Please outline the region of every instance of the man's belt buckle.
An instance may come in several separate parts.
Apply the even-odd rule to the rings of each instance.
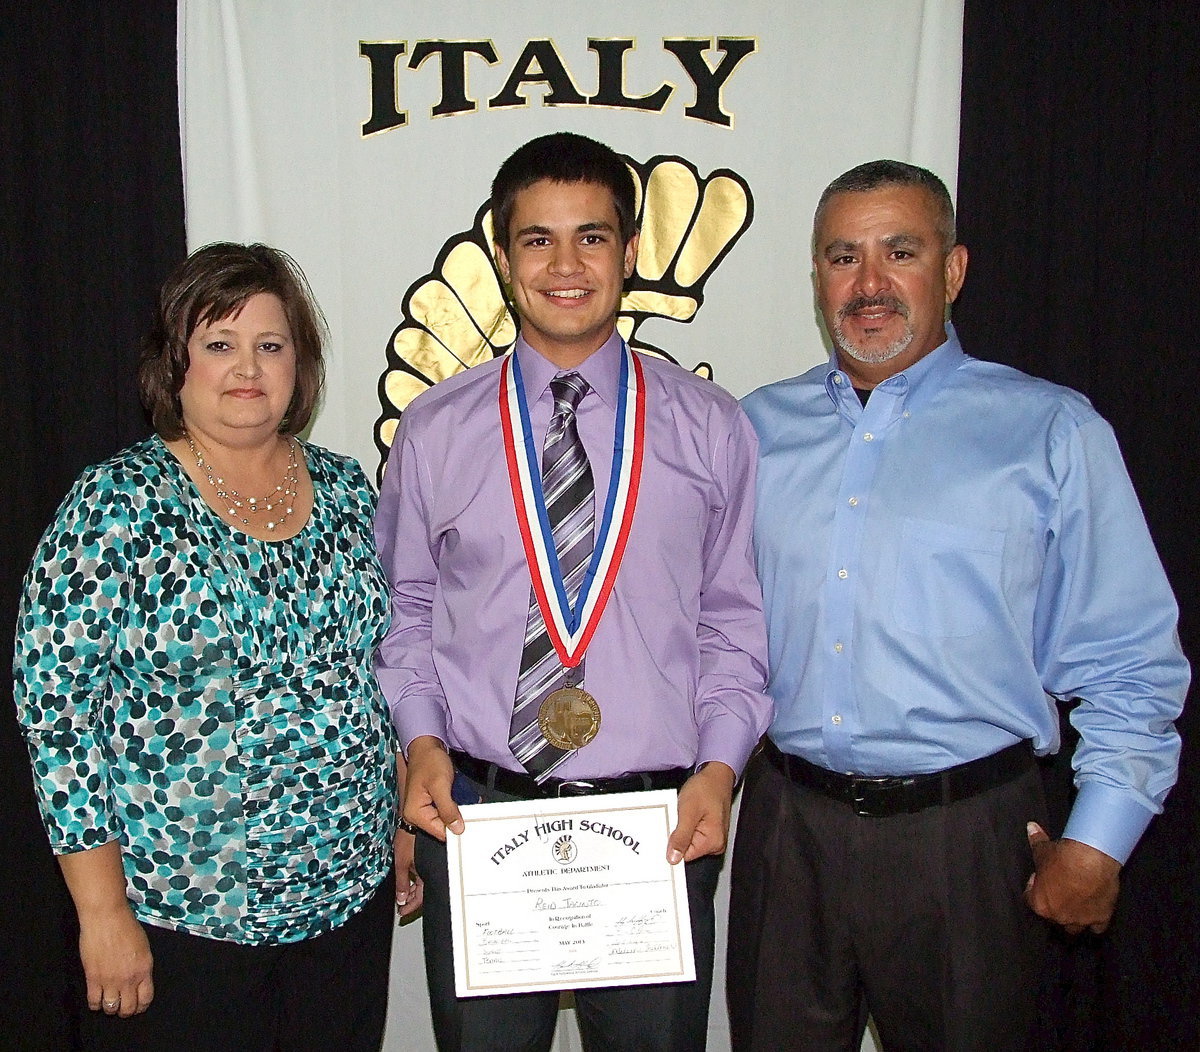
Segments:
[[[879,788],[878,779],[854,777],[850,783],[848,796],[856,814],[860,816],[869,817],[873,816],[873,810],[868,804],[868,800],[875,795],[871,790]]]
[[[589,795],[597,792],[597,787],[594,782],[586,780],[565,780],[557,783],[555,787],[554,795],[559,797],[566,796],[572,796]]]
[[[880,777],[853,777],[849,787],[849,801],[857,815],[865,817],[877,817],[892,813],[892,808],[887,806],[888,795],[890,791],[909,787],[917,780],[913,778],[897,778],[890,775]]]

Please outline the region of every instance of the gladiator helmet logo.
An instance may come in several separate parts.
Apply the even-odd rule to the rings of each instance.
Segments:
[[[552,851],[555,861],[564,866],[569,864],[577,858],[578,850],[570,834],[562,834],[553,844]]]
[[[650,317],[690,323],[703,303],[705,284],[753,220],[753,201],[747,182],[726,168],[702,177],[694,165],[679,157],[657,156],[642,164],[626,158],[635,180],[641,240],[635,272],[626,283],[616,327],[632,348],[674,361],[668,354],[639,338],[639,330]],[[492,216],[487,203],[477,213],[471,229],[451,236],[444,244],[430,272],[412,284],[402,300],[403,318],[388,342],[386,368],[378,383],[382,411],[373,432],[380,455],[380,477],[402,411],[415,396],[440,380],[509,351],[517,338],[517,323],[493,255]],[[712,379],[712,366],[702,361],[692,368],[698,374]]]

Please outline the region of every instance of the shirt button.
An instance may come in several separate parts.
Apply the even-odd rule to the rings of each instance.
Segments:
[[[838,653],[842,653],[844,649],[844,644],[840,642],[834,643],[834,650]]]
[[[843,568],[838,570],[838,577],[843,580],[848,578],[848,571]]]
[[[840,725],[842,721],[842,718],[840,714],[834,714],[831,718],[831,722],[836,725]]]
[[[856,496],[849,497],[848,504],[852,507],[857,507],[859,501]]]
[[[863,434],[863,440],[867,442],[872,442],[874,437],[873,433],[867,432]]]
[[[911,417],[911,412],[909,411],[904,411],[902,415],[906,419]]]
[[[835,374],[833,378],[835,384],[839,386],[843,384],[843,377],[839,374]]]

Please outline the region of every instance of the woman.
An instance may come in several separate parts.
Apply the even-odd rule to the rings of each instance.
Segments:
[[[168,279],[139,367],[140,394],[157,434],[84,472],[64,502],[34,557],[19,618],[15,665],[19,716],[29,745],[44,823],[77,910],[88,1003],[84,1031],[94,1048],[378,1049],[386,1010],[394,851],[402,889],[395,899],[402,914],[418,908],[422,889],[410,872],[412,836],[396,832],[395,734],[372,673],[373,653],[389,622],[387,587],[371,541],[372,493],[358,464],[294,437],[310,420],[322,383],[322,318],[294,261],[270,247],[221,243],[194,252]]]

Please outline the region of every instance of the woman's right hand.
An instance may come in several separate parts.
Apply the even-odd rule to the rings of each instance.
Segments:
[[[106,915],[80,917],[80,954],[86,979],[88,1007],[93,1010],[126,1017],[145,1012],[153,998],[152,957],[146,934],[126,903]]]
[[[98,847],[58,856],[58,861],[76,908],[80,929],[80,954],[85,974],[89,1009],[126,1017],[146,1011],[153,999],[152,958],[147,937],[128,902],[119,841],[114,840]]]

